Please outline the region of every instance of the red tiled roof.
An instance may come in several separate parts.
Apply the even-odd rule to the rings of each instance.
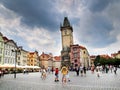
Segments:
[[[69,46],[71,47],[75,47],[79,46],[80,49],[87,49],[85,47],[77,44]]]
[[[33,52],[28,53],[31,55],[32,55],[35,53]]]
[[[70,47],[76,47],[80,45],[77,44],[73,44],[75,45],[70,45]]]
[[[91,58],[95,58],[97,57],[93,55],[91,56],[89,57]]]
[[[113,57],[114,57],[118,54],[116,53],[110,55]]]
[[[3,39],[4,41],[8,41],[9,39],[8,38],[4,36]]]
[[[45,57],[45,56],[49,58],[51,56],[49,54],[45,54],[44,52],[39,56]]]
[[[87,49],[83,46],[78,46],[82,49]]]
[[[111,54],[112,57],[116,57],[116,55],[120,54],[120,51],[119,51],[116,53]]]
[[[100,57],[107,58],[105,59],[112,58],[108,55],[100,55]]]

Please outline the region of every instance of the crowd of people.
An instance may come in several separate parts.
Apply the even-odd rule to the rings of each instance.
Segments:
[[[91,71],[93,75],[95,71],[97,75],[97,77],[100,77],[100,73],[106,73],[110,72],[115,74],[116,76],[117,72],[117,66],[111,65],[100,65],[102,66],[98,65],[100,66],[91,66],[89,69],[84,66],[85,67],[79,66],[81,67],[77,67],[75,68],[76,74],[78,77],[79,75],[79,71],[81,74],[81,76],[86,76],[86,72],[87,70],[91,70]]]
[[[96,73],[96,76],[99,77],[100,77],[100,74],[103,73],[109,73],[107,72],[114,73],[116,76],[117,72],[117,66],[109,65],[106,65],[102,66],[98,66],[94,67],[96,66],[91,66],[89,69],[84,66],[79,66],[81,67],[76,66],[78,67],[75,67],[74,72],[76,72],[76,76],[82,76],[80,77],[86,76],[86,72],[89,70],[91,70],[92,75],[93,74]],[[57,82],[59,82],[60,78],[59,80],[59,74],[61,71],[62,77],[61,79],[62,83],[70,82],[69,69],[70,71],[69,67],[65,66],[63,66],[59,71],[59,68],[55,68],[51,67],[53,68],[48,67],[46,70],[46,68],[42,68],[40,71],[41,73],[41,77],[42,79],[46,79],[47,75],[47,71],[48,73],[52,72],[52,75],[54,72],[55,77],[54,81]]]
[[[0,69],[0,78],[4,76],[4,71]]]
[[[92,75],[93,74],[95,73],[97,77],[100,77],[102,73],[114,73],[116,76],[117,72],[117,68],[119,67],[111,65],[106,65],[100,66],[101,65],[97,66],[92,66],[89,68],[84,67],[86,66],[78,66],[80,67],[77,66],[73,69],[75,70],[71,72],[75,72],[76,76],[79,76],[84,77],[82,76],[86,77],[86,73],[87,74],[86,72],[89,70],[90,70]],[[51,73],[55,76],[54,80],[55,82],[59,82],[61,80],[62,83],[64,84],[71,81],[70,78],[69,74],[70,70],[71,69],[67,66],[63,66],[63,67],[60,68],[62,69],[52,67],[51,69],[50,67],[46,68],[44,67],[40,69],[41,77],[44,81],[45,80],[47,76],[47,72],[49,75]],[[3,75],[4,77],[4,71],[0,69],[0,79]],[[61,73],[62,74],[62,78],[60,80],[59,74]],[[25,73],[23,74],[27,73],[26,69],[24,69],[23,73]]]
[[[53,68],[52,66],[51,70],[49,66],[47,69],[44,67],[40,69],[41,77],[41,78],[45,80],[47,76],[47,73],[51,74],[49,73],[51,73],[55,75],[55,79],[54,80],[55,82],[59,82],[59,74],[61,71],[62,77],[62,83],[70,82],[69,75],[69,68],[67,66],[63,66],[60,71],[59,68]]]

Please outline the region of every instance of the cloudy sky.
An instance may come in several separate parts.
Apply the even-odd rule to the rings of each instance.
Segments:
[[[54,55],[60,55],[61,48],[61,40],[60,23],[63,23],[64,17],[66,17],[67,16],[73,28],[74,42],[76,44],[78,44],[86,47],[90,55],[107,54],[109,54],[117,52],[120,48],[120,0],[0,0],[0,31],[3,35],[8,37],[9,39],[13,39],[19,46],[23,46],[23,50],[24,49],[28,51],[32,51],[37,50],[40,54],[43,52],[50,53],[50,51]]]

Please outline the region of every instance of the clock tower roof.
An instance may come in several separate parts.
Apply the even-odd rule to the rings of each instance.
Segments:
[[[64,27],[70,27],[70,23],[67,17],[64,17],[63,26]]]
[[[71,26],[69,21],[67,17],[64,17],[63,25],[60,25],[61,30],[60,28],[61,31],[67,28],[67,29],[72,30],[73,33],[73,30],[72,26]]]

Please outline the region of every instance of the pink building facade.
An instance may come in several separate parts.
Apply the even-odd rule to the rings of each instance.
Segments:
[[[80,48],[78,44],[74,45],[71,45],[70,48],[71,48],[70,57],[71,66],[74,70],[75,67],[79,67],[80,65]]]

